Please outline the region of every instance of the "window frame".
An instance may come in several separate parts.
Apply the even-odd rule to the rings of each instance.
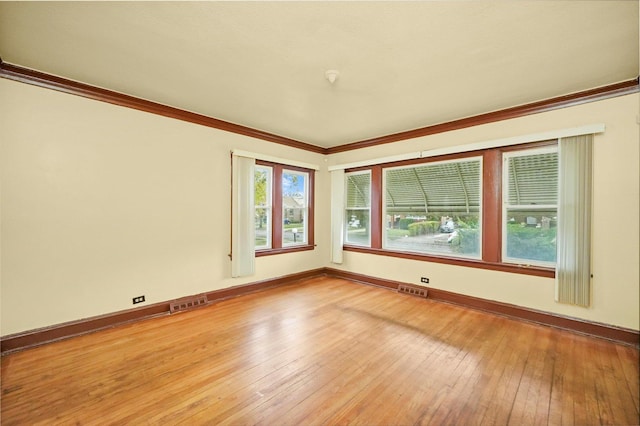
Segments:
[[[263,206],[258,206],[254,201],[254,208],[256,212],[260,209],[264,209],[267,211],[266,218],[267,216],[266,225],[266,246],[256,246],[255,250],[268,250],[272,248],[272,239],[273,217],[273,178],[273,166],[261,164],[256,164],[254,167],[266,170],[266,204]]]
[[[256,248],[255,253],[255,257],[259,257],[299,251],[314,250],[315,246],[314,231],[314,212],[315,208],[314,204],[315,194],[315,170],[311,169],[283,164],[261,160],[256,160],[256,166],[272,167],[271,207],[272,205],[271,229],[268,231],[271,235],[271,248]],[[283,210],[282,177],[284,170],[295,172],[302,172],[307,174],[308,180],[306,184],[307,192],[306,217],[306,242],[302,244],[283,245],[283,233],[284,225]]]
[[[483,160],[482,156],[473,155],[458,158],[446,159],[436,159],[432,161],[426,161],[419,163],[407,165],[394,165],[382,167],[382,215],[386,223],[387,211],[386,199],[389,193],[387,186],[387,176],[386,172],[391,170],[406,169],[425,167],[429,165],[448,164],[452,164],[472,161],[477,160],[479,163],[479,173],[480,195],[478,216],[479,224],[479,241],[482,242],[482,182]],[[443,256],[456,258],[482,260],[482,245],[480,244],[478,255],[471,255],[451,254],[450,256],[432,251],[397,250],[397,248],[389,247],[386,235],[387,226],[383,226],[381,230],[382,249],[392,251],[401,251],[431,256]]]
[[[372,195],[373,191],[372,186],[372,171],[367,169],[368,170],[361,170],[349,172],[345,172],[344,212],[343,241],[347,244],[362,247],[371,247],[372,234],[371,229],[372,205]],[[349,208],[348,201],[348,176],[363,175],[368,174],[370,180],[368,198],[368,207],[364,208]],[[348,211],[352,210],[358,210],[367,211],[369,215],[368,227],[367,232],[368,236],[366,244],[360,244],[352,242],[350,243],[347,242],[349,222]]]
[[[507,263],[502,261],[502,179],[503,153],[513,151],[531,149],[540,147],[557,146],[558,139],[541,141],[468,151],[423,158],[399,161],[345,169],[345,173],[367,170],[371,170],[371,247],[366,247],[344,243],[343,251],[366,253],[422,261],[491,270],[551,278],[555,278],[555,268],[528,264]],[[383,168],[475,157],[482,156],[481,187],[481,259],[476,259],[410,252],[395,251],[382,248],[382,182]]]
[[[553,146],[548,146],[509,151],[502,154],[503,164],[502,195],[503,199],[501,216],[502,218],[502,235],[506,236],[502,240],[502,249],[501,258],[504,263],[519,264],[524,264],[556,269],[556,262],[549,262],[530,259],[511,257],[507,256],[507,226],[508,222],[507,218],[509,210],[518,208],[522,209],[535,210],[555,209],[557,215],[559,206],[557,199],[555,204],[535,204],[531,205],[515,204],[509,204],[506,198],[509,190],[508,159],[510,158],[553,153],[558,153],[558,145]]]
[[[281,219],[282,231],[282,240],[281,244],[283,248],[288,248],[302,246],[306,245],[308,233],[308,211],[309,185],[310,173],[306,171],[294,170],[288,166],[282,168],[282,172],[279,183],[282,185],[282,181],[284,173],[303,175],[306,177],[304,184],[304,206],[298,209],[303,210],[303,235],[305,240],[299,243],[295,242],[284,242],[285,225],[284,221],[286,215],[284,203],[284,194],[282,194],[281,202],[282,204],[282,215]]]

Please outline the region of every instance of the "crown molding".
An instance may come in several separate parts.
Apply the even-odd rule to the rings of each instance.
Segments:
[[[491,112],[407,131],[336,146],[327,149],[325,154],[331,154],[381,145],[470,127],[554,110],[602,100],[639,92],[639,80],[637,76],[635,79],[625,81],[597,88],[514,107]]]
[[[326,148],[225,121],[147,100],[71,80],[5,62],[0,57],[0,77],[45,88],[168,117],[287,146],[325,155],[371,147],[465,128],[554,110],[639,92],[639,77],[629,80],[597,88],[527,104],[411,130]]]
[[[259,139],[287,146],[317,153],[325,154],[326,148],[321,147],[248,127],[232,123],[132,96],[82,83],[4,62],[0,58],[0,77],[57,91],[113,104],[209,127]]]

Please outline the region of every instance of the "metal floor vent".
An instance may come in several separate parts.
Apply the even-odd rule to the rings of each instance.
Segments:
[[[191,296],[175,300],[170,303],[170,313],[180,312],[197,308],[208,304],[208,302],[206,294]]]
[[[399,285],[397,290],[399,293],[403,293],[423,298],[427,298],[427,295],[428,291],[426,288],[417,286],[407,285],[403,284]]]

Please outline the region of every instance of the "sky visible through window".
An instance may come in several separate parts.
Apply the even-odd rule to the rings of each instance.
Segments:
[[[289,172],[284,172],[282,175],[282,187],[283,195],[287,196],[304,194],[305,188],[305,178],[304,174],[301,174]]]

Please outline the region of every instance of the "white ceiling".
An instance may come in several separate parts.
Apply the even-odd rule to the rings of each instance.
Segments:
[[[413,129],[623,81],[639,76],[639,24],[638,1],[524,1],[298,2],[0,2],[0,57],[6,62],[30,68],[228,121],[323,147],[329,147]],[[333,86],[324,78],[326,69],[339,69],[341,75]]]

